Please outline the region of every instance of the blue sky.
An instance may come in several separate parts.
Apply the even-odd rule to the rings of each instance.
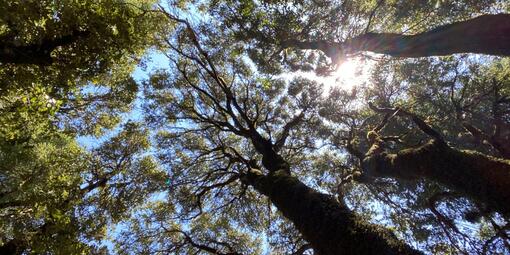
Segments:
[[[169,68],[168,59],[164,55],[159,53],[154,50],[150,50],[144,60],[146,67],[144,68],[138,65],[132,75],[132,76],[137,82],[139,84],[140,90],[134,103],[132,110],[122,115],[122,120],[121,124],[131,120],[132,121],[142,121],[143,116],[141,106],[143,97],[141,89],[141,84],[144,80],[148,79],[151,72],[163,68]],[[76,139],[80,145],[88,149],[92,149],[102,142],[105,141],[120,131],[120,124],[118,127],[110,131],[106,132],[103,136],[99,137],[95,137],[90,135],[84,136],[80,136]]]

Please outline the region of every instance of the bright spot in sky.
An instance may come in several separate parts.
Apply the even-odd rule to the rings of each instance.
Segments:
[[[357,83],[367,77],[363,72],[363,67],[361,61],[354,59],[349,59],[341,63],[337,70],[333,73],[332,77],[335,78],[335,82],[340,82],[341,87],[345,87],[349,88],[352,87]]]
[[[349,90],[355,87],[363,84],[368,82],[371,69],[373,65],[373,61],[356,58],[351,58],[346,60],[338,66],[336,70],[328,76],[318,76],[312,72],[298,72],[297,75],[313,80],[319,83],[323,84],[324,95],[328,94],[331,88],[339,88]]]

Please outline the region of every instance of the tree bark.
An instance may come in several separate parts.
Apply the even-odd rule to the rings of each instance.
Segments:
[[[510,160],[498,159],[472,151],[463,151],[452,148],[442,142],[431,140],[430,142],[417,148],[402,150],[395,154],[382,153],[371,155],[365,158],[362,165],[365,175],[381,177],[393,177],[399,179],[414,179],[423,178],[443,184],[458,192],[486,205],[490,211],[497,211],[506,215],[510,215]]]
[[[371,224],[357,217],[347,206],[336,201],[333,197],[316,191],[308,187],[297,179],[287,174],[284,169],[267,175],[254,172],[248,174],[244,181],[252,186],[260,193],[266,195],[284,216],[290,220],[310,244],[316,254],[326,255],[335,254],[420,254],[420,252],[405,244],[389,231],[379,226]]]
[[[355,53],[365,51],[384,54],[396,57],[404,57],[408,58],[451,55],[457,53],[474,53],[492,55],[510,56],[510,14],[497,14],[493,15],[483,15],[469,20],[453,23],[435,28],[435,29],[413,35],[406,35],[391,33],[366,33],[350,39],[344,42],[310,41],[289,40],[282,43],[284,47],[293,47],[303,49],[317,49],[322,51],[331,58],[335,62],[341,56]]]
[[[401,241],[390,231],[382,227],[367,222],[359,218],[345,204],[340,203],[331,196],[316,191],[308,187],[290,174],[290,165],[277,151],[272,141],[261,136],[255,129],[251,128],[248,136],[258,153],[262,154],[262,165],[269,171],[269,175],[263,175],[260,171],[252,170],[259,168],[256,164],[252,168],[241,180],[245,184],[253,186],[258,192],[268,197],[280,212],[291,221],[304,238],[311,246],[316,254],[324,255],[343,254],[422,254]]]

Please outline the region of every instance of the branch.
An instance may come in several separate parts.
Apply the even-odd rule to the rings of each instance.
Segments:
[[[241,253],[235,252],[222,253],[220,250],[210,246],[198,243],[193,240],[190,235],[185,232],[181,230],[173,229],[172,230],[164,229],[168,232],[178,233],[182,234],[188,243],[193,247],[211,254],[220,255],[242,255]],[[214,243],[221,244],[221,242],[220,242],[216,242]],[[227,248],[231,249],[231,247],[227,246]]]
[[[497,82],[494,77],[491,82],[492,86],[489,92],[483,93],[475,98],[470,104],[466,104],[462,107],[451,98],[452,103],[454,104],[457,117],[460,121],[464,129],[469,132],[474,139],[481,145],[488,144],[504,158],[509,159],[510,157],[510,147],[508,144],[508,139],[504,136],[501,135],[501,131],[506,128],[503,119],[503,113],[499,105],[505,103],[505,96],[500,95],[501,82]],[[492,120],[493,130],[491,135],[473,125],[466,120],[463,114],[466,109],[477,105],[481,102],[483,98],[487,97],[491,92],[493,93],[492,106]]]
[[[372,20],[375,15],[375,14],[380,6],[384,3],[384,0],[379,0],[377,4],[373,10],[371,11],[367,24],[365,31],[365,33],[367,33],[369,32]]]
[[[421,131],[430,136],[439,142],[444,143],[445,143],[440,133],[435,130],[417,115],[397,107],[398,108],[388,108],[376,107],[373,103],[369,102],[368,104],[371,109],[376,112],[390,114],[398,115],[398,116],[410,118],[417,126]]]
[[[441,198],[453,195],[449,192],[441,192],[435,194],[428,199],[428,206],[431,211],[436,217],[441,224],[444,224],[449,228],[453,230],[458,233],[461,233],[455,225],[453,221],[447,218],[438,211],[436,207],[437,201],[438,203]]]
[[[188,21],[179,18],[167,12],[160,5],[160,11],[165,14],[168,19],[185,25],[190,38],[193,45],[204,60],[203,61],[197,57],[186,54],[169,43],[170,47],[179,54],[195,62],[214,80],[225,95],[225,101],[226,105],[224,109],[214,98],[213,100],[220,109],[230,115],[237,129],[233,129],[227,121],[219,121],[199,113],[193,109],[189,109],[194,111],[198,118],[205,122],[221,127],[225,127],[237,135],[250,139],[257,152],[261,154],[264,167],[271,171],[285,170],[290,173],[290,168],[288,164],[277,152],[271,141],[260,134],[255,127],[256,119],[251,120],[246,111],[238,102],[234,92],[217,71],[214,63],[207,52],[202,48],[197,35]],[[197,86],[192,86],[196,91],[205,95],[210,98],[214,97],[206,91],[201,89]],[[241,124],[241,120],[245,122],[247,126],[246,128]]]
[[[283,130],[280,136],[280,137],[274,144],[275,151],[279,151],[283,146],[289,134],[290,130],[294,128],[301,123],[304,117],[304,111],[298,115],[291,119],[283,128]]]
[[[293,253],[291,254],[294,255],[301,255],[308,250],[312,249],[311,245],[307,243],[308,244],[305,244],[300,247]]]
[[[362,153],[359,149],[355,148],[353,143],[354,135],[354,131],[351,129],[349,132],[349,139],[348,137],[347,143],[345,147],[348,152],[353,155],[361,161],[359,162],[363,161],[364,157],[364,153]]]
[[[350,55],[365,51],[390,55],[394,57],[407,57],[414,58],[418,57],[450,55],[457,53],[476,53],[494,55],[510,56],[510,14],[487,14],[471,19],[453,23],[438,27],[434,29],[413,35],[407,35],[391,33],[365,33],[352,38],[343,42],[331,42],[322,40],[314,41],[301,41],[294,39],[290,39],[282,42],[282,47],[291,47],[301,49],[321,50],[325,54],[332,59],[333,63],[337,63],[341,57]]]
[[[321,51],[332,60],[333,63],[338,63],[340,57],[346,55],[345,49],[343,48],[342,43],[329,42],[324,40],[314,41],[300,41],[296,39],[290,39],[284,41],[281,43],[282,47],[287,48],[309,49],[314,50],[319,50]]]

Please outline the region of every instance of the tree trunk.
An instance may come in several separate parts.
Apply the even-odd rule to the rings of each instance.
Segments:
[[[336,62],[337,58],[345,54],[351,54],[363,51],[385,54],[396,57],[405,57],[409,58],[420,57],[449,55],[457,53],[475,53],[493,55],[510,56],[510,14],[496,14],[494,15],[484,15],[468,20],[441,26],[432,30],[413,35],[406,35],[390,33],[368,33],[360,35],[344,42],[310,41],[306,42],[294,40],[288,40],[283,43],[283,47],[294,47],[304,49],[317,49],[322,51]]]
[[[336,201],[333,197],[318,192],[308,187],[297,179],[286,174],[284,169],[265,176],[259,173],[251,173],[245,178],[245,182],[251,185],[259,192],[269,197],[273,203],[283,215],[291,221],[309,243],[317,254],[325,255],[336,254],[421,254],[395,237],[390,231],[362,220],[349,210],[347,206]]]
[[[490,211],[497,211],[506,215],[510,215],[510,160],[499,159],[484,155],[480,153],[471,151],[461,151],[450,147],[444,143],[433,140],[428,143],[417,148],[403,150],[395,154],[380,153],[364,158],[363,165],[364,173],[371,176],[392,177],[399,179],[412,179],[423,178],[443,184],[477,201],[485,204]]]

